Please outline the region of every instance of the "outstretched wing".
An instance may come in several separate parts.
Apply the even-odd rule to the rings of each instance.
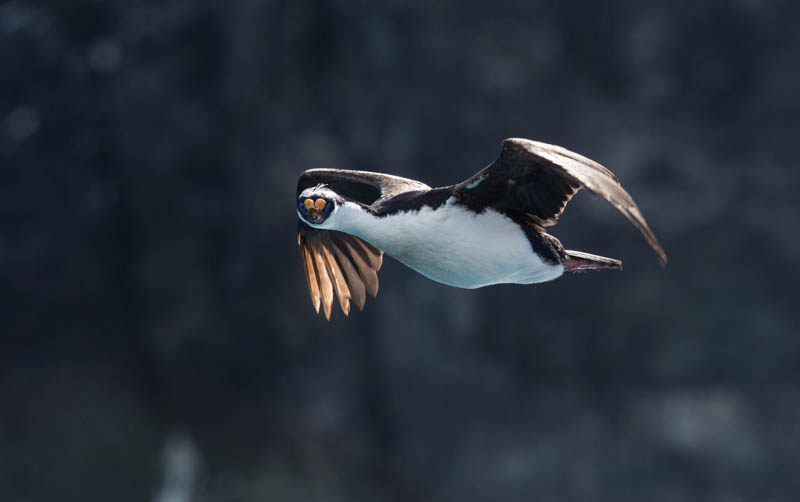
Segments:
[[[364,306],[367,294],[377,296],[379,283],[377,274],[382,264],[383,252],[357,237],[340,231],[314,229],[300,220],[298,231],[298,243],[313,305],[318,314],[322,305],[327,320],[329,320],[335,293],[344,314],[349,315],[351,300],[361,310]],[[427,185],[413,180],[384,174],[361,171],[326,169],[311,169],[302,173],[298,179],[297,196],[307,188],[323,184],[342,196],[366,205],[371,205],[390,197],[409,191],[430,190]]]
[[[627,219],[639,229],[658,256],[662,267],[667,263],[666,255],[632,198],[622,187],[614,174],[598,163],[561,147],[519,138],[503,140],[501,154],[492,164],[456,186],[456,192],[461,202],[479,211],[486,207],[519,211],[529,214],[541,226],[554,225],[568,202],[579,189],[585,188],[595,195],[600,195],[625,215]]]
[[[377,295],[379,284],[377,273],[382,265],[383,252],[359,238],[349,234],[337,231],[316,230],[299,221],[298,241],[312,303],[317,312],[323,307],[326,318],[329,319],[335,294],[338,298],[340,306],[345,315],[349,314],[351,300],[361,311],[365,303],[367,293],[373,297]]]

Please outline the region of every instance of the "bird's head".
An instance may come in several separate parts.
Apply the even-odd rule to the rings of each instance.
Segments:
[[[326,228],[329,219],[337,210],[339,206],[345,201],[335,192],[323,185],[317,185],[317,186],[305,189],[298,198],[297,203],[297,211],[300,219],[312,226]]]

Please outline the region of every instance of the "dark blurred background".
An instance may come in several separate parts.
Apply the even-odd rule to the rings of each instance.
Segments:
[[[442,1],[36,1],[0,1],[0,501],[258,501],[797,500],[800,494],[800,323],[798,311],[800,184],[800,3],[787,0],[678,2]],[[315,167],[373,169],[443,185],[460,181],[492,161],[506,136],[528,137],[569,147],[610,167],[634,196],[671,258],[664,272],[638,232],[606,203],[581,192],[553,231],[569,248],[622,258],[625,272],[573,275],[548,284],[460,290],[434,283],[386,258],[378,298],[346,319],[338,310],[328,323],[311,308],[296,245],[295,180],[302,170]]]

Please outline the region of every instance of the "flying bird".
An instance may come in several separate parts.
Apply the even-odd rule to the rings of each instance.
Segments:
[[[447,285],[469,289],[503,283],[530,284],[553,280],[568,272],[623,268],[620,260],[567,249],[544,229],[556,224],[568,201],[582,188],[602,197],[621,212],[638,228],[657,255],[662,267],[667,263],[666,255],[632,198],[622,187],[614,174],[596,162],[561,147],[519,138],[503,140],[500,156],[487,167],[462,182],[434,189],[421,182],[392,175],[363,171],[332,169],[309,169],[300,174],[297,187],[298,242],[312,303],[317,313],[323,308],[326,318],[330,317],[335,294],[346,316],[352,303],[362,310],[368,293],[374,298],[378,291],[378,275],[384,252],[428,278]]]

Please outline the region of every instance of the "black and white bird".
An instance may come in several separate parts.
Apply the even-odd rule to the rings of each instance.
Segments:
[[[622,187],[613,173],[596,162],[561,147],[513,137],[503,141],[500,156],[487,167],[466,180],[451,186],[432,188],[418,181],[380,173],[332,169],[310,169],[300,175],[297,187],[298,241],[313,306],[319,314],[320,305],[329,319],[335,294],[345,315],[349,314],[351,301],[362,310],[367,295],[376,296],[378,289],[378,273],[384,252],[428,278],[447,285],[469,289],[503,283],[530,284],[553,280],[568,272],[602,269],[622,269],[620,260],[564,249],[560,241],[546,232],[545,227],[554,225],[571,197],[582,188],[602,197],[624,214],[641,232],[658,256],[662,267],[666,264],[666,255],[632,198]]]

